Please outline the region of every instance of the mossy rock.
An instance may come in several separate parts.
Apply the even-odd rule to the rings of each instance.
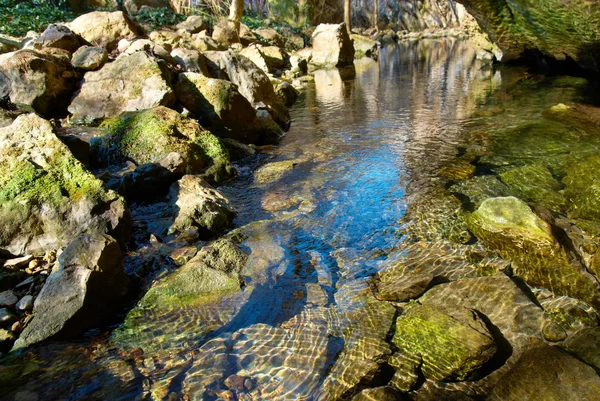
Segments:
[[[463,199],[465,206],[477,208],[486,200],[490,198],[512,196],[516,196],[517,192],[510,188],[504,183],[498,179],[498,176],[494,175],[484,175],[480,176],[476,176],[468,180],[460,182],[450,187],[449,191],[461,199]]]
[[[214,183],[224,182],[232,178],[235,174],[235,170],[230,161],[228,151],[218,138],[201,127],[196,121],[182,116],[175,111],[162,106],[139,112],[129,112],[103,122],[100,127],[107,131],[107,135],[94,145],[102,161],[107,165],[121,162],[125,160],[132,160],[138,165],[157,162],[172,152],[180,153],[187,162],[187,173],[192,174],[197,174]]]
[[[401,353],[420,356],[422,360],[421,370],[426,378],[439,381],[462,381],[476,378],[479,368],[489,360],[496,352],[496,347],[493,337],[475,311],[464,308],[445,309],[440,307],[425,306],[411,303],[396,322],[396,331],[393,341]]]
[[[0,218],[3,223],[0,229],[0,247],[16,254],[33,253],[65,246],[78,234],[90,230],[108,233],[119,239],[122,245],[128,240],[130,220],[124,200],[114,192],[107,189],[103,183],[86,170],[82,164],[74,158],[70,151],[56,136],[49,122],[30,114],[18,117],[13,124],[0,130],[0,148],[2,155],[0,162]]]
[[[597,282],[593,276],[586,272],[584,267],[571,264],[567,254],[556,242],[552,234],[551,227],[544,221],[532,212],[526,203],[514,197],[488,198],[469,218],[469,229],[490,248],[496,250],[504,258],[511,261],[514,273],[530,285],[549,289],[558,295],[566,295],[583,300],[596,307],[600,307],[600,293]]]
[[[540,204],[555,212],[560,212],[564,209],[565,203],[564,196],[560,193],[561,185],[558,181],[556,181],[548,169],[544,166],[540,164],[531,165],[510,169],[503,172],[499,175],[501,180],[510,188],[518,193],[522,194],[525,199],[532,202]]]

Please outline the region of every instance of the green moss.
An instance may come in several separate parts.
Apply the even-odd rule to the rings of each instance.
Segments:
[[[569,217],[577,219],[600,221],[600,178],[597,174],[600,169],[600,156],[593,155],[569,166],[566,177],[562,180],[566,186],[564,194],[568,204]]]
[[[504,171],[500,176],[501,180],[510,188],[518,193],[522,194],[525,199],[542,205],[556,212],[560,212],[564,209],[565,201],[563,195],[558,192],[561,188],[560,183],[554,179],[549,170],[541,164],[534,164]]]
[[[184,118],[173,110],[163,107],[159,107],[145,111],[126,113],[118,117],[105,120],[100,127],[106,130],[107,134],[97,146],[99,155],[107,165],[121,162],[127,159],[131,159],[137,164],[153,163],[158,161],[169,153],[174,152],[180,153],[186,160],[188,164],[188,172],[192,174],[199,174],[213,182],[223,182],[234,176],[235,170],[231,164],[228,152],[217,137],[201,128],[196,121]]]
[[[490,335],[486,335],[484,327],[476,328],[475,318],[468,316],[474,312],[466,310],[461,311],[462,316],[457,319],[440,309],[421,305],[411,302],[404,314],[398,318],[393,341],[402,353],[421,356],[423,363],[421,368],[425,377],[434,380],[463,380],[474,378],[478,368],[482,366],[495,352],[494,342]],[[465,318],[472,322],[466,324]]]
[[[490,248],[499,252],[502,257],[512,262],[513,273],[532,286],[547,288],[560,295],[566,295],[583,300],[594,306],[600,306],[600,294],[597,283],[592,276],[586,273],[582,267],[571,264],[568,256],[564,250],[557,244],[552,236],[550,226],[533,213],[529,207],[522,201],[513,197],[493,198],[485,201],[476,212],[472,213],[469,219],[469,229]]]

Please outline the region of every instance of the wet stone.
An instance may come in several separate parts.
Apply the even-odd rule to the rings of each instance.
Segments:
[[[381,387],[370,389],[366,389],[361,392],[352,399],[352,401],[395,401],[399,399],[400,393],[392,387],[387,386],[385,387]]]
[[[422,364],[422,360],[420,356],[402,353],[396,353],[388,360],[388,364],[394,368],[395,372],[390,382],[392,386],[404,392],[410,391],[418,383],[419,377],[419,368]]]
[[[18,301],[16,305],[16,309],[20,311],[29,311],[33,309],[34,297],[31,295],[26,295]]]
[[[542,336],[543,334],[544,339],[550,342],[558,342],[563,341],[567,338],[567,334],[561,326],[554,322],[548,322],[544,327],[542,331]]]
[[[594,327],[592,328],[586,328],[576,333],[570,337],[558,346],[594,368],[597,372],[600,371],[600,327]]]
[[[18,320],[18,316],[13,313],[7,309],[5,308],[0,308],[0,326],[9,326],[13,323]]]
[[[15,305],[18,301],[18,297],[15,295],[13,291],[7,290],[9,291],[0,292],[0,306],[11,306]]]

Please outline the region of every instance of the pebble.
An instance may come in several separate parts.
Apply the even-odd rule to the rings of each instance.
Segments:
[[[5,308],[0,308],[0,326],[6,326],[10,325],[19,319],[18,318],[14,313]]]
[[[17,310],[22,311],[28,311],[33,309],[34,297],[31,295],[26,295],[17,302],[16,306]]]
[[[27,255],[22,257],[8,260],[4,263],[4,267],[10,269],[15,269],[23,267],[29,264],[29,262],[33,260],[33,255]]]
[[[18,298],[14,293],[13,291],[9,290],[8,291],[0,292],[0,306],[12,306],[16,304],[18,300]]]
[[[19,334],[22,332],[23,328],[23,324],[19,321],[18,321],[14,323],[13,324],[11,327],[11,332],[13,332],[15,334]]]
[[[42,262],[38,259],[34,259],[29,262],[28,267],[29,269],[34,271],[40,267],[42,266]]]

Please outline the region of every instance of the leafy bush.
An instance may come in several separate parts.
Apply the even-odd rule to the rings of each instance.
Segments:
[[[59,22],[67,22],[75,19],[75,14],[69,9],[62,6],[63,1],[59,0],[0,0],[0,33],[17,36],[24,36],[29,30],[40,32],[44,31],[49,24]]]
[[[155,30],[167,25],[174,25],[183,21],[187,18],[185,15],[176,13],[176,12],[169,8],[145,8],[136,14],[135,19],[139,22],[152,30]]]

